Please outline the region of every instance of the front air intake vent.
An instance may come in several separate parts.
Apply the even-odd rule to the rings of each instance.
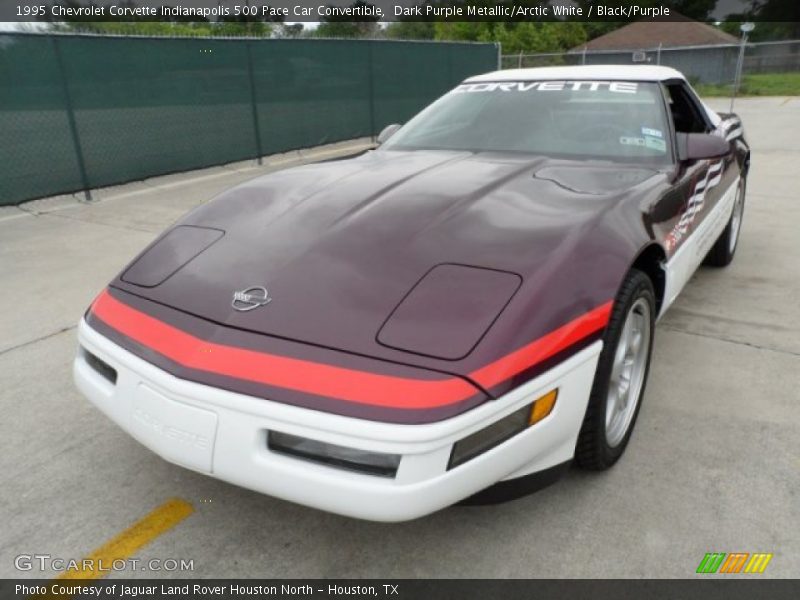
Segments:
[[[108,364],[84,348],[83,349],[83,353],[86,363],[96,372],[113,385],[115,385],[117,380],[117,371]]]
[[[268,434],[267,444],[270,451],[329,466],[371,475],[394,478],[400,463],[401,455],[370,452],[322,442],[271,430]]]

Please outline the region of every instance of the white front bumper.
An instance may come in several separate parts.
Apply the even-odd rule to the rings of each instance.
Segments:
[[[505,395],[458,416],[439,422],[421,425],[402,425],[369,421],[325,413],[239,394],[176,378],[113,343],[82,321],[77,332],[81,346],[117,370],[116,384],[112,384],[87,363],[84,352],[79,352],[73,367],[77,387],[101,410],[140,442],[169,461],[238,485],[297,503],[353,517],[381,521],[399,521],[421,517],[459,501],[499,481],[538,472],[571,460],[585,411],[602,343],[595,343],[531,381]],[[271,430],[366,451],[402,455],[396,477],[390,478],[352,472],[273,452],[267,448],[267,433]],[[447,467],[453,444],[538,398],[555,387],[560,390],[554,411],[540,423],[450,471]]]

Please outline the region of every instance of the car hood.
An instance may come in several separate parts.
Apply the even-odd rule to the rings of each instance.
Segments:
[[[597,270],[604,262],[630,264],[642,224],[630,221],[621,207],[625,202],[638,202],[665,180],[664,174],[652,169],[501,154],[421,151],[410,152],[374,151],[356,158],[304,166],[260,177],[223,194],[185,217],[127,268],[112,284],[118,288],[227,327],[455,373],[467,373],[613,297],[620,275]],[[259,287],[268,289],[269,303],[242,312],[231,307],[235,292]],[[427,305],[438,321],[425,323]],[[447,313],[448,302],[458,307],[455,316]],[[626,250],[616,246],[612,239],[622,239]]]

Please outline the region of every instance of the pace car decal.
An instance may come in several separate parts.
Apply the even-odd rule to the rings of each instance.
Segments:
[[[683,213],[671,232],[666,237],[665,244],[667,251],[671,251],[677,246],[693,225],[697,215],[701,212],[704,207],[706,195],[709,190],[717,186],[721,182],[723,161],[719,160],[712,163],[707,170],[704,177],[699,178],[692,191]]]
[[[128,349],[141,345],[178,364],[198,372],[225,376],[240,381],[272,386],[363,405],[388,408],[419,410],[454,405],[473,398],[479,390],[462,378],[443,374],[440,379],[417,379],[379,374],[283,356],[222,344],[199,338],[132,307],[105,290],[97,298],[89,311],[89,325],[96,321],[132,341]],[[487,390],[566,350],[603,329],[608,322],[612,305],[611,300],[580,316],[521,348],[469,374],[469,378]]]

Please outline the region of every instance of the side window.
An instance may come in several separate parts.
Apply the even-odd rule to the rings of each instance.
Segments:
[[[708,131],[708,126],[706,121],[701,114],[696,102],[690,96],[683,84],[679,83],[675,83],[666,85],[670,108],[675,127],[676,132],[681,133],[704,133]]]

